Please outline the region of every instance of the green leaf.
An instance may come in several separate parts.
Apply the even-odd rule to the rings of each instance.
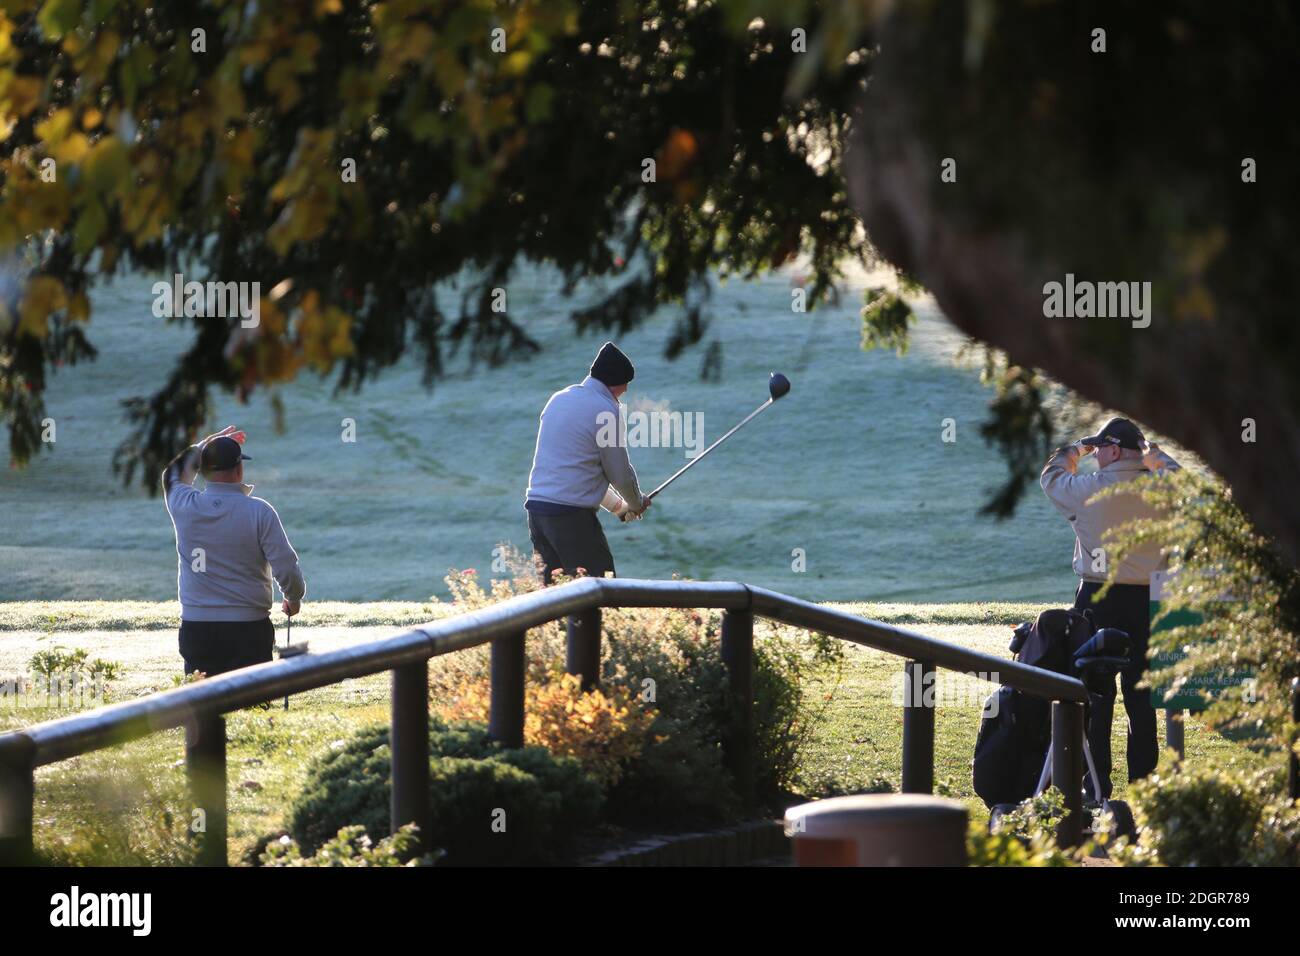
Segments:
[[[81,3],[77,0],[46,0],[37,17],[37,21],[43,34],[50,40],[58,40],[77,26],[81,15]]]
[[[95,194],[106,194],[125,181],[129,173],[129,161],[127,147],[121,140],[113,135],[102,139],[94,145],[85,160],[84,165],[87,187]]]
[[[539,123],[549,119],[554,96],[554,89],[547,84],[539,83],[531,88],[527,96],[525,107],[526,120],[530,123]]]
[[[103,206],[99,201],[92,200],[81,212],[74,229],[74,249],[79,254],[85,254],[95,247],[107,224],[107,219]]]

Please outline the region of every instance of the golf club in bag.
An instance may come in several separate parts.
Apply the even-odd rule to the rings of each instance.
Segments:
[[[791,385],[789,379],[781,373],[771,372],[769,380],[769,398],[742,420],[710,445],[702,452],[650,492],[646,497],[652,500],[683,474],[767,408],[783,397],[790,391]]]

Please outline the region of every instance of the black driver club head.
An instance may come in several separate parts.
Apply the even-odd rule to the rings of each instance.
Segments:
[[[769,393],[772,400],[774,401],[783,397],[790,391],[791,385],[789,379],[783,374],[772,371],[769,381]]]

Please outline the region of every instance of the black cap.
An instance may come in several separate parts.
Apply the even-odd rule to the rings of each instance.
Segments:
[[[1116,417],[1107,422],[1103,428],[1095,435],[1081,439],[1080,444],[1096,447],[1103,445],[1114,445],[1133,450],[1140,450],[1144,437],[1140,430],[1130,421],[1124,418]]]
[[[204,473],[228,471],[236,466],[240,460],[251,460],[249,456],[243,454],[241,445],[231,437],[219,437],[209,442],[204,446],[201,457],[201,469]]]
[[[599,351],[590,369],[590,375],[610,387],[625,385],[633,380],[635,373],[634,366],[624,353],[619,350],[612,342],[606,342]]]

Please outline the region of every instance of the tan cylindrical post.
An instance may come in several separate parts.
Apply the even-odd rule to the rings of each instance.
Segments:
[[[785,832],[792,840],[796,866],[964,866],[967,860],[966,841],[968,822],[967,808],[958,801],[919,794],[874,794],[832,798],[790,808],[785,814]]]

